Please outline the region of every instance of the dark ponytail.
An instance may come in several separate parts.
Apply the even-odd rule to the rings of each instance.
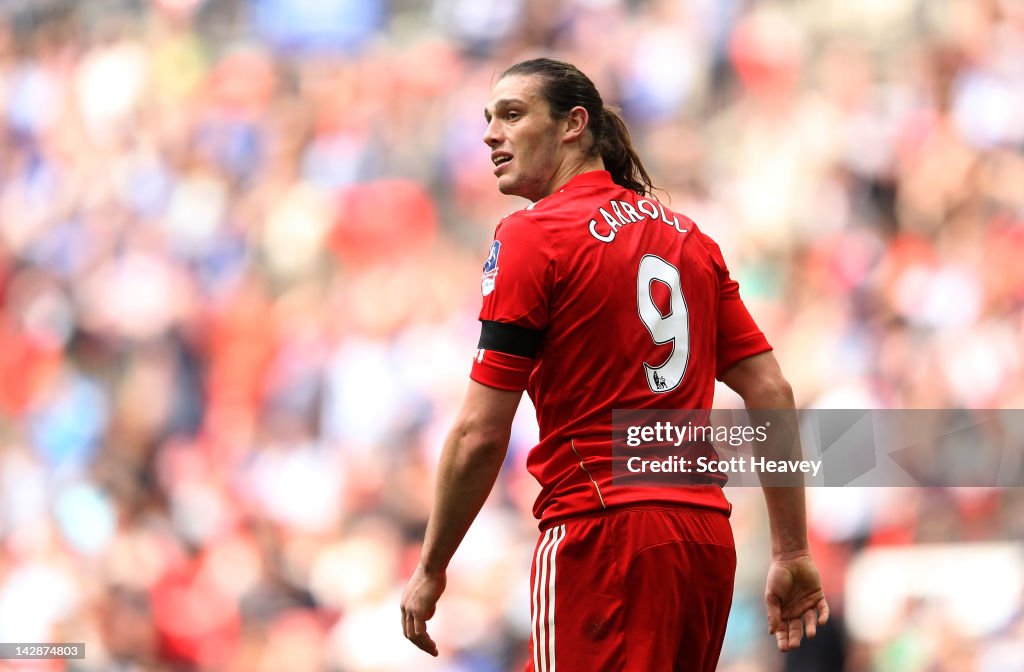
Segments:
[[[540,93],[548,103],[553,117],[564,119],[575,106],[582,106],[589,114],[589,128],[593,141],[589,150],[592,155],[600,155],[614,182],[623,187],[642,195],[650,195],[654,187],[633,146],[627,126],[619,114],[612,108],[606,106],[592,81],[572,64],[546,58],[538,58],[515,64],[502,74],[502,78],[513,75],[538,77],[540,81]]]
[[[625,188],[636,192],[641,195],[650,195],[653,186],[650,178],[632,144],[629,131],[623,119],[614,108],[604,107],[602,111],[603,119],[602,132],[596,144],[606,168],[611,174],[615,183]]]

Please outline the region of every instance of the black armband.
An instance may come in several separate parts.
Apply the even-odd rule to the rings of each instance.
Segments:
[[[478,348],[532,359],[536,357],[543,335],[542,331],[527,328],[508,323],[486,320],[481,320],[482,326]]]

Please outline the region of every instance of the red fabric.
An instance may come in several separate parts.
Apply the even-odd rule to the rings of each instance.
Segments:
[[[527,386],[530,375],[534,367],[534,361],[528,358],[499,352],[480,349],[474,359],[470,377],[477,382],[498,389],[522,392]]]
[[[734,542],[727,516],[719,512],[681,507],[635,507],[568,520],[545,530],[536,545],[531,580],[531,616],[532,632],[527,672],[659,671],[711,672],[716,669],[732,599],[736,560]]]
[[[699,238],[704,245],[714,264],[720,285],[718,302],[716,364],[716,378],[720,379],[736,363],[750,356],[769,350],[770,346],[739,296],[739,284],[731,278],[719,246],[710,238],[698,231]]]
[[[545,332],[527,387],[538,413],[541,442],[531,450],[526,466],[543,487],[533,511],[544,522],[593,511],[633,503],[663,502],[696,505],[727,511],[728,505],[718,486],[698,487],[612,485],[612,409],[677,408],[711,408],[715,378],[739,360],[771,349],[744,306],[717,245],[685,217],[614,184],[605,170],[577,175],[560,191],[502,220],[494,234],[499,247],[484,276],[481,319],[508,323]],[[675,269],[682,297],[675,309],[688,313],[688,345],[685,372],[673,385],[656,392],[644,366],[661,367],[683,345],[669,340],[657,345],[639,310],[644,290],[660,318],[667,321],[668,285],[656,277],[645,286],[639,278],[645,258],[654,255]],[[488,385],[480,366],[473,368],[478,381]]]

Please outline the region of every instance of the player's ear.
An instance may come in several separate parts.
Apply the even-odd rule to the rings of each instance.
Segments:
[[[583,136],[589,124],[589,115],[586,109],[581,106],[576,106],[570,110],[566,119],[566,130],[564,136],[565,142],[576,142]]]

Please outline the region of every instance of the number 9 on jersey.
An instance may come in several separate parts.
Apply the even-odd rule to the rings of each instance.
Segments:
[[[680,273],[676,267],[655,255],[647,254],[641,259],[637,277],[637,304],[639,316],[657,345],[672,344],[672,351],[666,360],[658,366],[643,364],[649,388],[656,393],[663,393],[675,389],[684,377],[688,363],[689,347],[689,330],[687,305],[682,293]],[[656,281],[668,286],[670,299],[668,315],[663,315],[654,300],[653,285]]]

